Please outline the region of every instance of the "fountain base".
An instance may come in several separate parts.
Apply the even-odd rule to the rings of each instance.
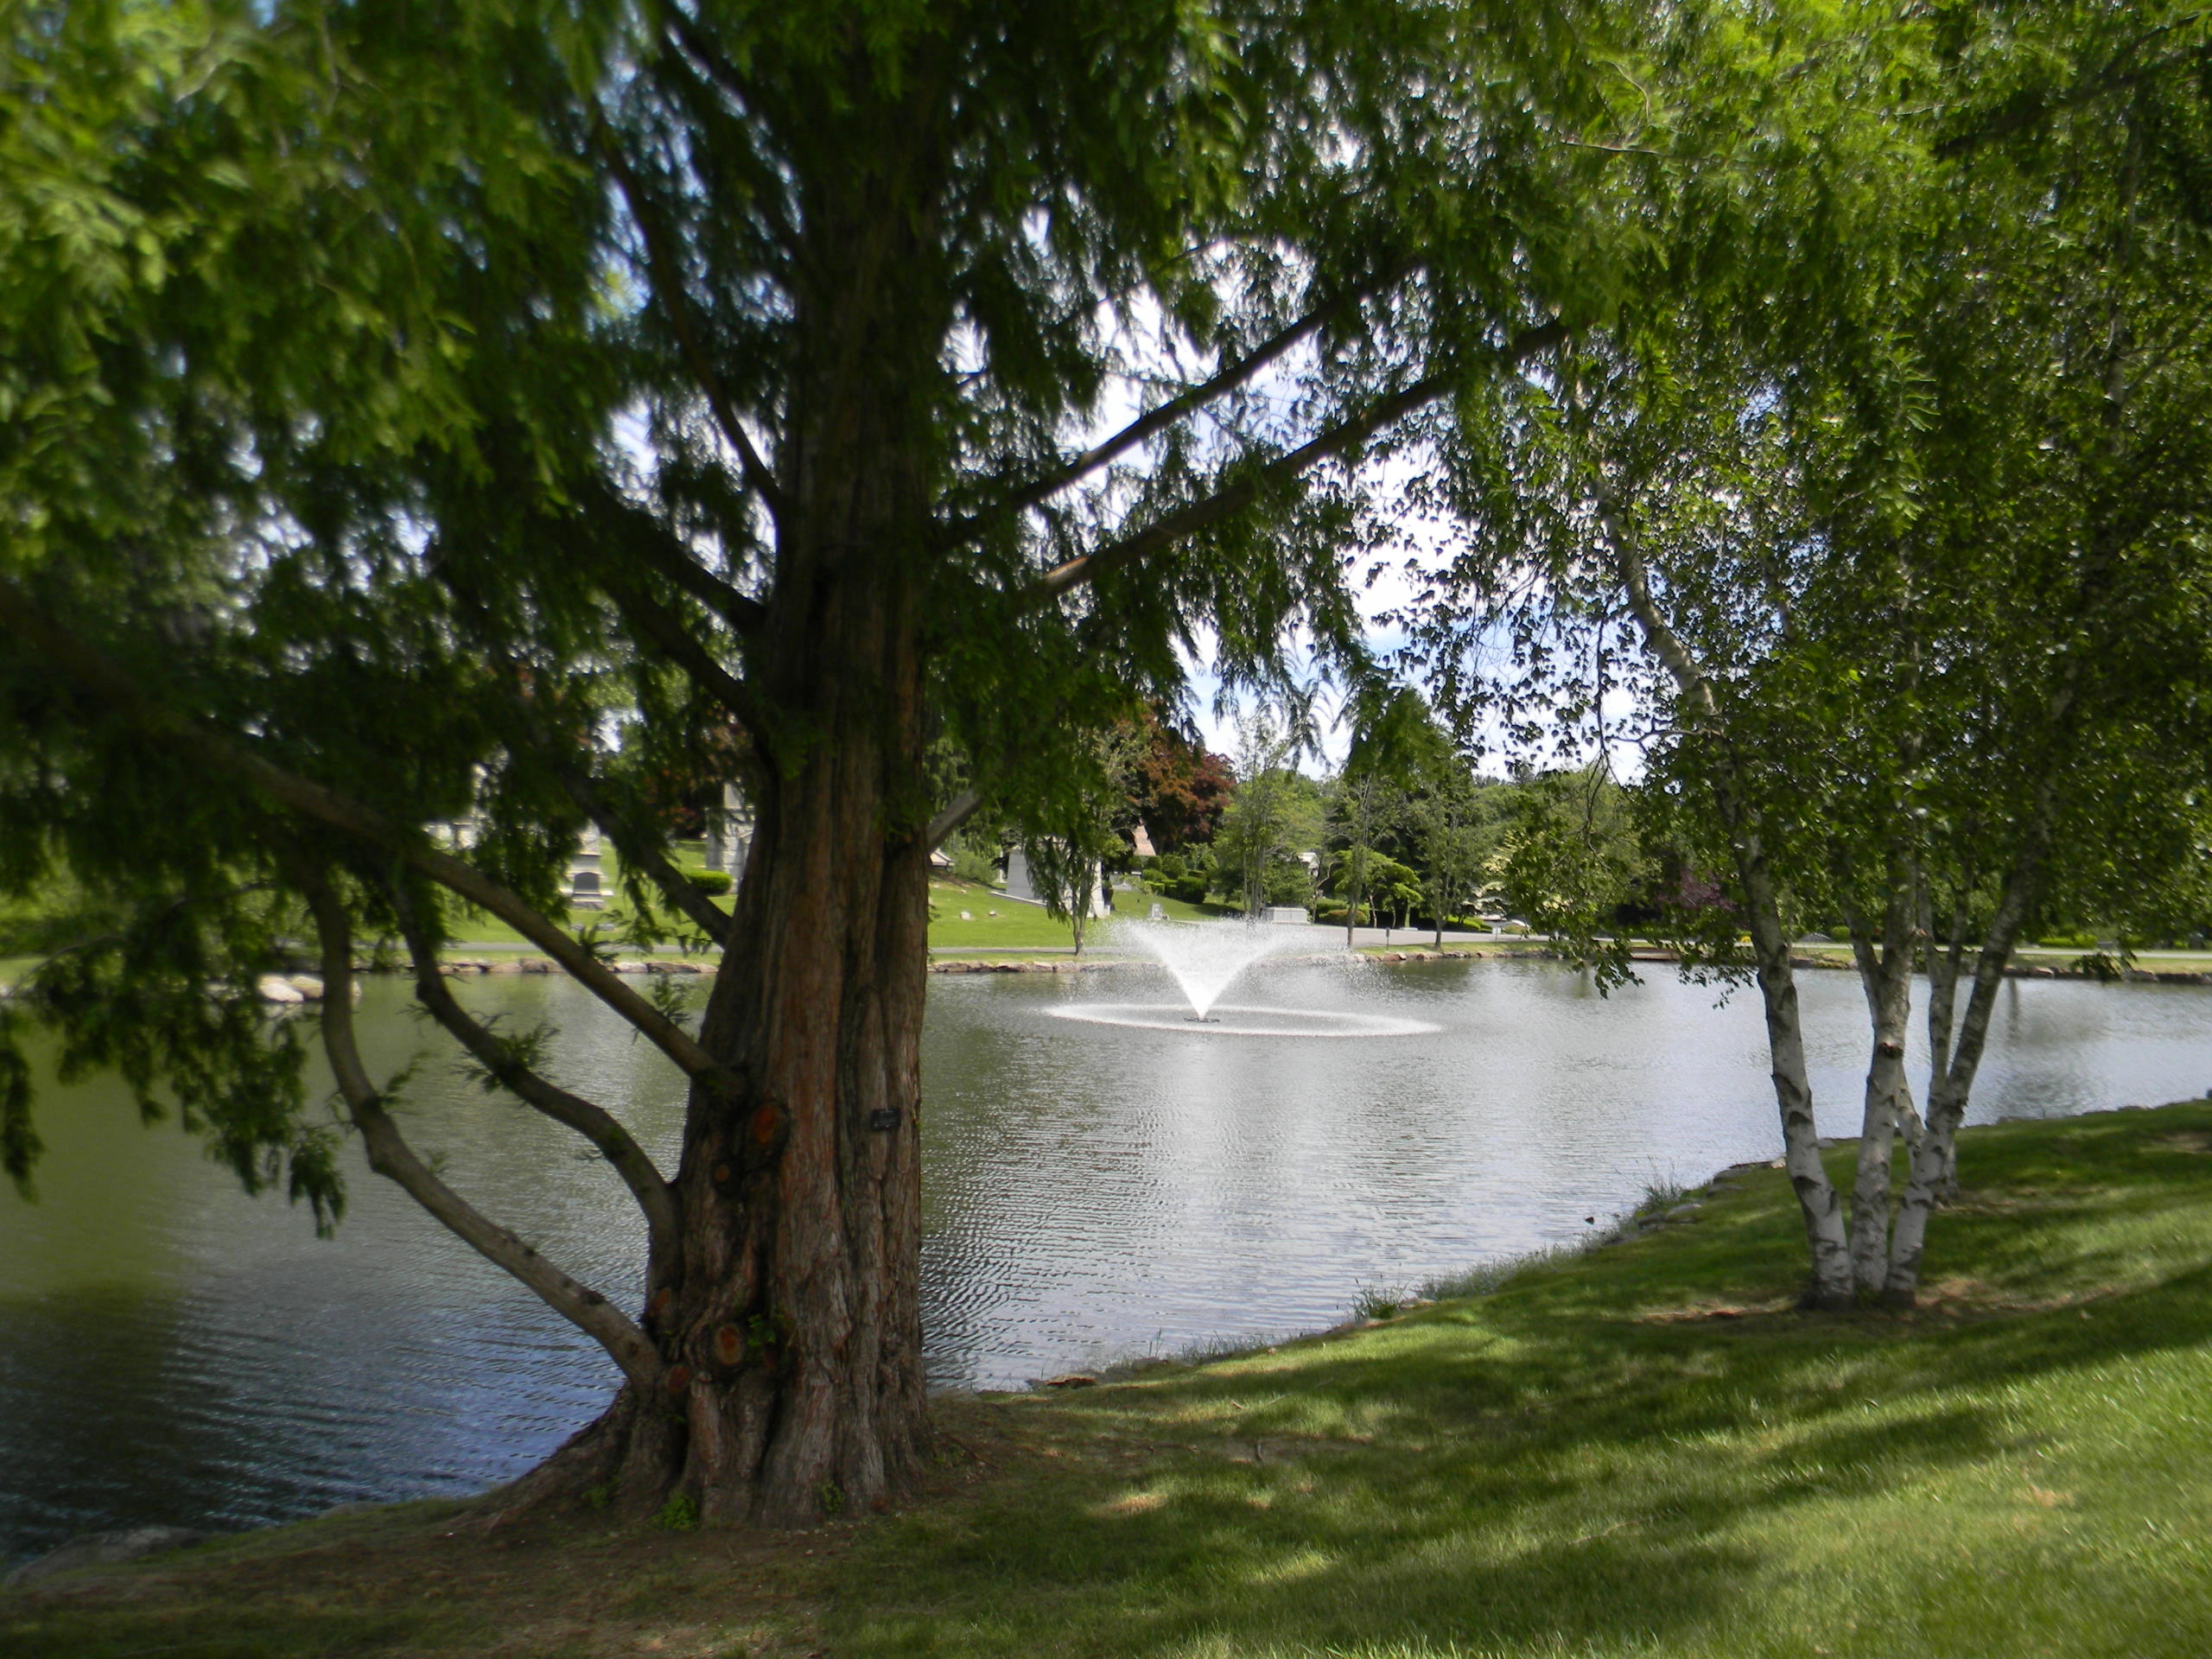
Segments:
[[[1050,1016],[1077,1023],[1135,1029],[1203,1033],[1210,1037],[1248,1036],[1306,1039],[1343,1039],[1414,1036],[1438,1032],[1436,1025],[1396,1016],[1336,1010],[1224,1006],[1200,1016],[1173,1005],[1077,1002],[1057,1006],[1046,1010]]]

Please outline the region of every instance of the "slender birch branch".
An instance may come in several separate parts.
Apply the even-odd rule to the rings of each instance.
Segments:
[[[326,880],[308,882],[307,895],[319,935],[325,996],[320,1007],[323,1042],[349,1116],[361,1133],[371,1168],[397,1184],[435,1219],[489,1261],[513,1276],[601,1346],[642,1392],[658,1385],[662,1370],[659,1355],[641,1328],[615,1308],[602,1294],[575,1280],[509,1230],[490,1220],[448,1186],[407,1144],[362,1064],[353,1030],[352,931],[342,905]]]
[[[1769,1035],[1771,1074],[1782,1121],[1786,1166],[1806,1225],[1816,1300],[1837,1304],[1849,1297],[1855,1280],[1848,1235],[1836,1193],[1821,1159],[1793,969],[1766,852],[1740,789],[1738,765],[1710,679],[1660,610],[1649,590],[1648,575],[1632,531],[1621,523],[1611,499],[1601,495],[1596,505],[1633,616],[1692,708],[1694,728],[1717,741],[1723,753],[1713,783],[1715,802],[1728,830],[1744,893]]]

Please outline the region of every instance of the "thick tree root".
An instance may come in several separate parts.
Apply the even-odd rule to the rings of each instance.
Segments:
[[[747,1470],[706,1455],[712,1448],[690,1432],[682,1416],[626,1387],[601,1416],[579,1431],[535,1470],[490,1496],[490,1525],[509,1525],[550,1510],[587,1507],[633,1522],[666,1516],[679,1499],[693,1521],[783,1529],[807,1528],[848,1508],[877,1510],[917,1481],[929,1439],[925,1420],[909,1446],[810,1487],[776,1479],[774,1469]]]
[[[575,1433],[540,1465],[493,1495],[496,1522],[503,1525],[550,1508],[581,1505],[609,1510],[625,1519],[645,1519],[661,1513],[682,1483],[685,1434],[680,1419],[641,1406],[634,1389],[626,1386],[604,1414]]]

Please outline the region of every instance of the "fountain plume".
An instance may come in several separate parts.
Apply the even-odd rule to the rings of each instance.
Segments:
[[[1145,951],[1162,964],[1177,982],[1197,1020],[1203,1021],[1223,994],[1247,968],[1264,958],[1312,945],[1301,930],[1228,918],[1202,922],[1127,921],[1116,924],[1115,938]]]

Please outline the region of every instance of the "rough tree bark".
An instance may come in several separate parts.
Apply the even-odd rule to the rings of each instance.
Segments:
[[[929,801],[924,751],[924,665],[915,560],[931,534],[931,424],[941,370],[933,351],[950,323],[929,272],[932,91],[918,85],[902,115],[916,141],[901,156],[810,186],[809,231],[795,274],[802,354],[777,469],[777,580],[747,666],[753,697],[771,714],[751,779],[756,830],[699,1040],[728,1076],[694,1081],[675,1189],[683,1231],[678,1270],[652,1290],[645,1321],[666,1363],[653,1398],[633,1383],[572,1450],[565,1480],[604,1479],[643,1498],[670,1491],[692,1498],[702,1516],[794,1525],[843,1510],[880,1508],[917,1475],[929,1448],[919,1319],[919,1046],[925,983]]]

